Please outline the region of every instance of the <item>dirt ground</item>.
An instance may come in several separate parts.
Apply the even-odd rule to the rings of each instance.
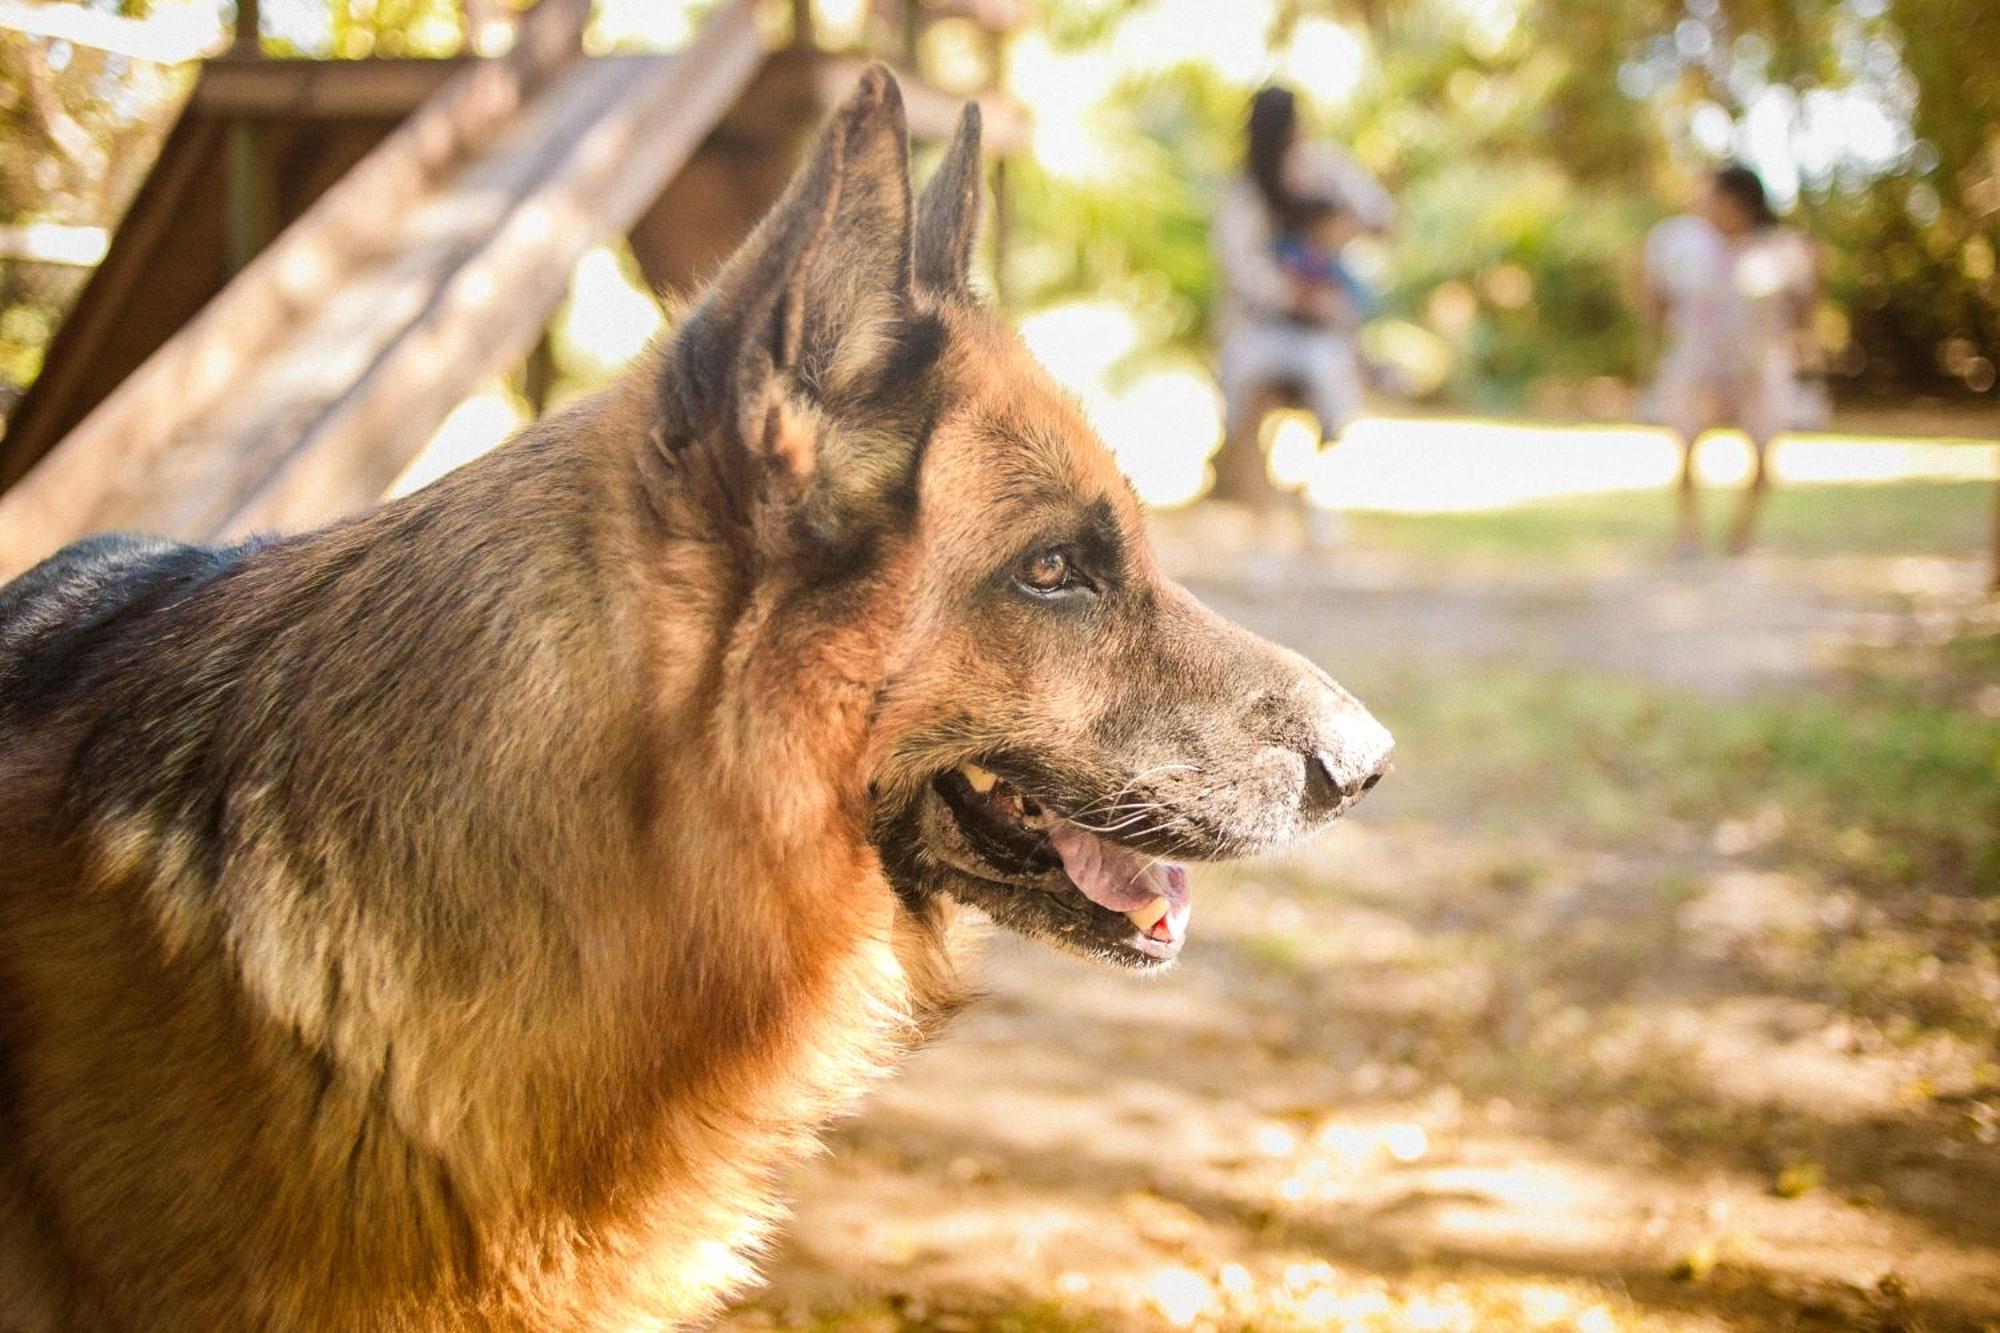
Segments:
[[[1363,525],[1336,551],[1262,547],[1230,515],[1201,511],[1159,520],[1162,555],[1208,602],[1324,663],[1403,737],[1397,774],[1318,844],[1275,862],[1199,873],[1191,943],[1176,970],[1144,983],[997,937],[984,973],[992,995],[886,1085],[797,1178],[796,1220],[729,1328],[1873,1329],[2000,1329],[2000,1071],[1994,1067],[2000,928],[1986,832],[1925,833],[1953,799],[1954,828],[2000,813],[2000,685],[1983,657],[1942,682],[1925,664],[1999,630],[1976,545],[1804,539],[1739,560],[1670,561],[1652,531],[1585,552],[1563,542],[1550,554]],[[1959,496],[1961,532],[1978,532],[1978,498]]]

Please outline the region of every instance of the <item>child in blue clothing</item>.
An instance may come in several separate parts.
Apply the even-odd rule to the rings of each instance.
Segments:
[[[1298,201],[1290,210],[1284,226],[1278,232],[1275,245],[1279,266],[1304,284],[1328,289],[1339,299],[1334,303],[1343,313],[1334,326],[1351,330],[1378,312],[1379,302],[1375,294],[1341,258],[1344,247],[1364,230],[1352,212],[1329,197],[1309,197]]]

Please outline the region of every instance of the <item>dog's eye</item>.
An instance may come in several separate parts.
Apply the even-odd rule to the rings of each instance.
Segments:
[[[1067,555],[1057,548],[1034,553],[1022,565],[1016,576],[1019,583],[1029,591],[1042,594],[1053,594],[1072,586],[1077,580]]]

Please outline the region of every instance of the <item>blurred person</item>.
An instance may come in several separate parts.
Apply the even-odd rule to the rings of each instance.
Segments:
[[[1754,460],[1750,482],[1728,540],[1728,551],[1738,555],[1749,547],[1769,487],[1768,452],[1776,435],[1794,426],[1800,395],[1800,350],[1818,291],[1818,266],[1813,248],[1803,233],[1778,223],[1759,177],[1747,167],[1732,164],[1715,171],[1693,212],[1661,221],[1647,236],[1643,255],[1644,313],[1665,344],[1656,375],[1654,398],[1657,417],[1678,434],[1684,455],[1678,485],[1679,523],[1676,552],[1690,555],[1701,548],[1701,526],[1694,463],[1697,440],[1709,428],[1736,425],[1751,439]]]
[[[1216,215],[1213,237],[1223,284],[1219,375],[1228,410],[1228,427],[1246,466],[1262,460],[1252,442],[1267,394],[1275,388],[1295,389],[1329,438],[1336,438],[1361,409],[1362,378],[1353,335],[1366,305],[1324,260],[1346,272],[1338,253],[1355,235],[1385,230],[1394,219],[1394,201],[1375,178],[1336,145],[1303,137],[1296,97],[1287,87],[1271,86],[1258,91],[1251,103],[1244,170],[1229,186]]]

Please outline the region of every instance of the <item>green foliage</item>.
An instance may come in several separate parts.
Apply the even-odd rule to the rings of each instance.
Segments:
[[[172,110],[190,85],[192,69],[155,66],[123,56],[0,30],[0,226],[17,227],[40,222],[86,224],[115,222],[155,158]],[[41,367],[44,346],[87,273],[83,269],[0,258],[0,416]],[[127,15],[143,15],[146,5],[121,6]]]
[[[463,9],[458,0],[334,0],[331,24],[332,53],[351,58],[373,55],[436,57],[457,54],[464,42]]]
[[[1538,379],[1552,375],[1573,379],[1630,372],[1637,362],[1637,333],[1626,314],[1623,286],[1635,239],[1647,221],[1647,208],[1625,190],[1581,186],[1553,164],[1529,160],[1504,171],[1465,158],[1413,180],[1402,196],[1404,220],[1392,253],[1386,309],[1411,320],[1444,323],[1429,307],[1440,293],[1457,298],[1467,313],[1462,328],[1442,329],[1459,351],[1452,388],[1461,400],[1481,406],[1518,402]]]
[[[1100,131],[1114,146],[1115,179],[1070,180],[1046,171],[1030,157],[1012,169],[1009,180],[1016,213],[1024,225],[1009,270],[1010,291],[1020,303],[1031,306],[1068,293],[1119,294],[1134,306],[1152,342],[1200,349],[1209,343],[1215,276],[1209,236],[1210,214],[1234,164],[1242,94],[1205,66],[1189,64],[1150,77],[1125,79],[1104,109]]]

